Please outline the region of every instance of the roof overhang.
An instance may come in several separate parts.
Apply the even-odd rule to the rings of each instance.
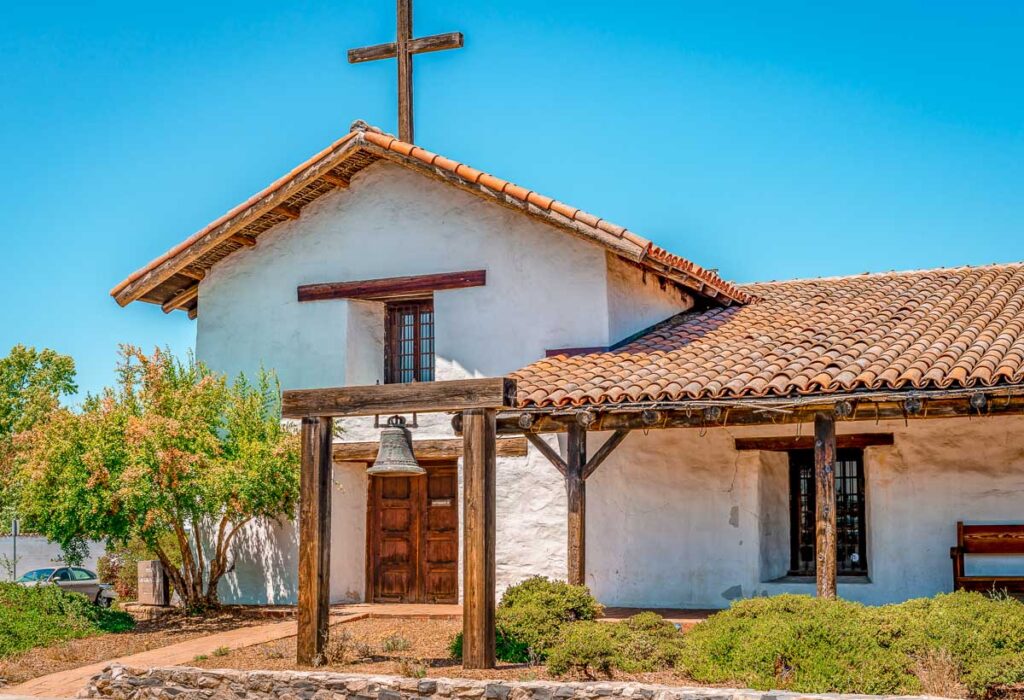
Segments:
[[[725,305],[747,303],[750,295],[718,275],[657,246],[629,230],[571,206],[390,136],[361,122],[354,123],[352,131],[281,178],[125,279],[110,292],[121,306],[138,300],[162,305],[166,312],[182,308],[194,316],[199,303],[195,288],[213,266],[236,251],[258,244],[259,238],[275,226],[299,217],[304,207],[339,188],[345,188],[357,173],[380,160],[389,161],[538,219],[603,246],[616,255],[641,266],[703,298]]]

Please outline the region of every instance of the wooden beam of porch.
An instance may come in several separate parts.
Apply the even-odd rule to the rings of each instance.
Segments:
[[[832,412],[821,412],[815,416],[814,454],[816,501],[816,580],[818,598],[835,599],[837,594],[836,573],[837,569],[836,496],[835,470],[836,466],[836,450],[835,417]]]
[[[574,423],[569,426],[568,437],[565,480],[567,499],[568,527],[567,558],[567,573],[568,583],[575,585],[585,585],[586,527],[586,490],[585,471],[587,458],[586,443],[587,429],[578,423]]]
[[[331,446],[333,438],[332,418],[304,418],[302,422],[301,441],[301,472],[299,526],[299,570],[297,623],[297,663],[306,666],[316,666],[322,661],[328,636],[331,511]]]
[[[309,416],[328,416],[332,417],[401,414],[428,412],[463,411],[473,409],[497,409],[514,405],[516,386],[515,380],[499,377],[461,380],[284,391],[282,401],[282,414],[284,418],[301,418]]]
[[[841,422],[860,421],[912,420],[963,417],[978,419],[993,416],[1024,415],[1024,387],[948,391],[839,395],[796,400],[774,399],[698,401],[664,405],[593,407],[593,421],[588,428],[593,431],[670,429],[784,425],[811,423],[819,412],[833,412]],[[565,432],[575,420],[575,411],[563,409],[555,411],[503,411],[498,415],[498,434],[508,434]],[[522,415],[529,416],[525,429],[520,421]]]
[[[762,438],[735,438],[735,449],[739,451],[777,451],[808,450],[814,448],[814,438],[810,436],[782,436]],[[894,433],[866,433],[858,434],[836,435],[836,449],[861,449],[874,446],[890,446],[894,444]]]
[[[464,452],[464,442],[461,438],[445,439],[413,440],[413,453],[417,460],[422,461],[453,460],[462,457]],[[335,462],[372,462],[376,460],[380,445],[376,440],[371,442],[356,442],[336,443],[333,448],[333,457]],[[520,437],[511,437],[496,440],[496,457],[523,457],[527,455],[527,439]]]
[[[495,667],[496,641],[495,613],[496,591],[496,475],[495,412],[490,409],[471,409],[463,412],[464,457],[463,466],[464,531],[463,536],[464,559],[463,574],[463,667],[470,669],[489,669]]]

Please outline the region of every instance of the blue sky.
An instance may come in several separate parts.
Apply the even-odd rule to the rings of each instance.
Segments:
[[[424,146],[605,216],[737,281],[1024,260],[1024,2],[639,2],[416,0],[416,34],[462,30],[466,48],[416,58],[417,141]],[[56,348],[77,358],[83,390],[96,390],[110,382],[118,342],[190,348],[196,328],[181,312],[167,316],[150,304],[119,309],[107,293],[116,282],[340,136],[355,117],[394,130],[395,90],[393,61],[349,66],[344,51],[394,37],[393,0],[198,3],[180,0],[173,3],[6,3],[0,32],[0,210],[4,211],[0,271],[0,354],[16,342]]]

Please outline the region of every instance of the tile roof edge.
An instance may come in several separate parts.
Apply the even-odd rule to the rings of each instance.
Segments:
[[[877,271],[870,271],[845,275],[837,275],[818,277],[802,277],[787,279],[758,281],[735,283],[738,288],[745,289],[752,286],[766,286],[821,282],[842,281],[883,277],[904,276],[942,272],[952,272],[968,270],[1002,269],[1014,267],[1024,267],[1024,260],[999,263],[988,263],[981,265],[961,265],[949,267],[919,268],[899,270]]]
[[[359,119],[351,124],[349,132],[275,181],[134,272],[111,289],[110,295],[124,305],[146,293],[128,298],[122,303],[120,299],[126,289],[186,251],[218,228],[228,225],[256,204],[290,184],[303,173],[329,158],[343,158],[345,153],[358,148],[376,148],[396,155],[401,158],[444,170],[466,182],[513,199],[537,210],[552,219],[551,224],[566,228],[573,228],[558,218],[593,231],[595,242],[610,248],[616,247],[605,239],[616,239],[626,244],[618,253],[626,257],[633,257],[625,248],[638,247],[636,262],[650,266],[656,270],[659,265],[692,281],[689,285],[699,293],[718,299],[726,305],[746,303],[755,300],[754,296],[717,274],[663,248],[625,227],[620,226],[565,203],[520,186],[400,139]],[[173,271],[160,279],[175,275]]]

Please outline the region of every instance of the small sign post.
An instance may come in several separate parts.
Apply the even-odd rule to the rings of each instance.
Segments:
[[[12,580],[17,580],[17,540],[19,533],[19,521],[17,518],[13,518],[11,523],[12,541],[12,560],[11,564],[12,572]]]

